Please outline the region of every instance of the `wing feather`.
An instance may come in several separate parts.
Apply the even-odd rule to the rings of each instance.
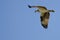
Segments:
[[[47,8],[43,6],[32,6],[28,5],[29,8],[42,8],[47,10]]]

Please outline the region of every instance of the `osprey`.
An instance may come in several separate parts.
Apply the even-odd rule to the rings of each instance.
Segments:
[[[53,10],[48,10],[46,7],[42,6],[32,6],[28,5],[29,8],[38,8],[38,9],[34,11],[36,12],[40,12],[41,14],[40,18],[41,20],[41,24],[46,30],[48,28],[48,24],[50,13],[48,12],[56,12]]]

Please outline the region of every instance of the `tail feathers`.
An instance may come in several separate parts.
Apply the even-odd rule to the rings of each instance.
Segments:
[[[48,25],[42,24],[42,25],[46,30],[48,27]]]
[[[29,8],[32,8],[30,7],[32,6],[28,5]]]

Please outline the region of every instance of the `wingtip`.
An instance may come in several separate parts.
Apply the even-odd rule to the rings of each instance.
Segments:
[[[32,8],[30,7],[32,6],[28,5],[29,8]]]
[[[55,12],[53,9],[52,12]]]

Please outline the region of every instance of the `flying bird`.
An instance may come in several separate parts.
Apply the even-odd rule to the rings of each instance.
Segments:
[[[36,12],[40,12],[41,13],[40,17],[41,21],[40,19],[41,23],[41,24],[46,30],[48,28],[48,24],[49,20],[50,12],[56,12],[53,10],[48,10],[46,7],[42,6],[32,6],[28,5],[29,8],[38,8],[38,9],[34,11]]]

